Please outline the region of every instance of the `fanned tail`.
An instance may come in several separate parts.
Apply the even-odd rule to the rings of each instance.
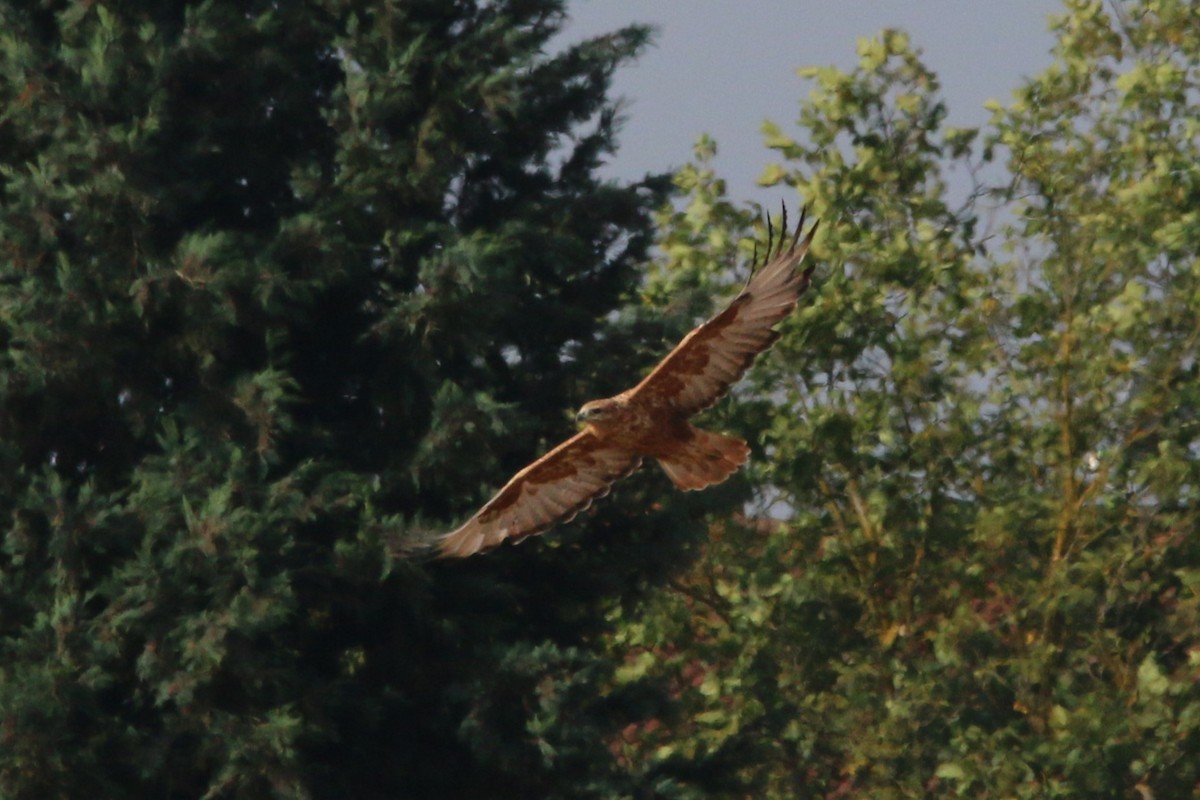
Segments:
[[[739,468],[748,458],[749,448],[745,442],[735,437],[711,432],[689,426],[689,437],[687,442],[669,456],[658,458],[660,466],[676,486],[683,490],[697,490],[725,480]]]

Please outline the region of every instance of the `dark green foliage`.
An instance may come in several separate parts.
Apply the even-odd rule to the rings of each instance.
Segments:
[[[605,322],[635,286],[664,182],[622,186],[597,182],[592,169],[613,148],[614,112],[605,95],[610,72],[646,44],[647,31],[633,27],[547,57],[548,42],[563,20],[559,1],[397,3],[2,3],[0,11],[0,780],[3,797],[306,797],[606,796],[614,762],[604,742],[626,713],[591,689],[606,605],[634,594],[660,556],[636,556],[655,517],[602,514],[593,528],[618,527],[579,579],[581,555],[525,550],[453,569],[391,561],[414,534],[444,528],[474,507],[503,474],[569,428],[564,413],[628,367],[616,356],[632,332]],[[648,573],[599,564],[647,562]]]

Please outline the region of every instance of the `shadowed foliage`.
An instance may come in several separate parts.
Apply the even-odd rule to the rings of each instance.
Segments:
[[[580,581],[553,551],[452,572],[390,562],[412,532],[440,528],[478,504],[488,484],[569,427],[562,415],[628,367],[606,343],[647,338],[613,316],[636,285],[665,181],[625,186],[597,180],[593,169],[612,150],[616,113],[606,93],[610,73],[646,45],[648,32],[636,26],[572,46],[550,44],[564,19],[560,2],[437,2],[393,3],[0,3],[0,515],[0,793],[7,797],[263,797],[578,796],[615,769],[602,735],[622,723],[621,713],[590,693],[569,702],[589,710],[568,735],[530,733],[544,712],[529,704],[530,692],[601,669],[592,640],[613,597],[635,596],[645,572],[602,570]],[[651,519],[624,520],[610,547],[635,553]]]

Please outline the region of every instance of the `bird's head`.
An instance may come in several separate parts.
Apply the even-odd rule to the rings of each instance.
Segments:
[[[619,410],[618,405],[613,399],[605,399],[586,402],[576,414],[576,420],[581,423],[603,423],[608,420],[613,419]]]

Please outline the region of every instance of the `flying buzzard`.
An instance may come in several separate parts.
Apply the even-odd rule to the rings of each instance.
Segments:
[[[770,347],[781,335],[772,327],[789,314],[810,284],[813,267],[799,271],[817,228],[816,222],[802,238],[805,214],[789,241],[785,208],[780,239],[777,245],[769,221],[766,253],[762,267],[752,274],[744,288],[724,310],[689,333],[653,371],[636,386],[614,397],[587,402],[576,415],[584,429],[523,469],[461,527],[441,537],[437,545],[440,557],[465,557],[496,546],[507,539],[519,540],[571,519],[610,490],[612,483],[636,470],[645,457],[654,458],[678,488],[693,491],[725,480],[746,461],[750,448],[741,439],[696,428],[687,420],[714,403],[743,375],[757,355]]]

